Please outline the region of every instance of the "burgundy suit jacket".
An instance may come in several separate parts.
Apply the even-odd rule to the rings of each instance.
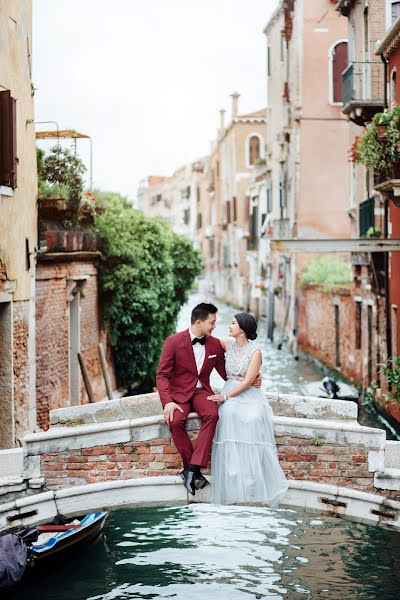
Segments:
[[[215,367],[223,379],[227,379],[225,368],[225,357],[224,350],[219,340],[207,335],[205,346],[205,359],[200,373],[198,373],[191,341],[189,330],[171,335],[165,340],[156,377],[156,383],[162,405],[172,401],[181,404],[188,402],[194,393],[199,379],[206,391],[213,395],[209,380],[211,372]]]

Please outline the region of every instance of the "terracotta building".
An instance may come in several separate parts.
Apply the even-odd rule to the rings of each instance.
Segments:
[[[340,308],[341,295],[319,295],[318,290],[309,290],[308,295],[316,294],[315,299],[307,298],[309,306],[315,306],[309,316],[299,279],[304,266],[311,257],[315,243],[322,239],[328,240],[326,249],[335,249],[328,241],[350,237],[351,219],[348,214],[349,204],[349,184],[347,154],[348,142],[348,123],[342,112],[343,93],[340,74],[347,65],[347,25],[339,18],[330,0],[286,0],[281,2],[265,28],[268,53],[267,77],[268,99],[268,124],[265,185],[269,208],[266,228],[262,233],[277,251],[267,254],[264,267],[265,279],[261,283],[269,292],[268,312],[271,331],[273,322],[278,325],[295,353],[298,345],[329,364],[340,367],[340,340],[335,340],[335,319]]]
[[[140,184],[137,195],[137,207],[147,215],[153,217],[159,216],[169,223],[174,231],[185,236],[194,241],[197,227],[196,220],[197,216],[197,206],[199,199],[199,188],[204,168],[205,159],[201,159],[178,168],[171,176],[150,176]]]
[[[400,103],[400,82],[397,82],[397,74],[400,70],[400,2],[396,2],[391,5],[393,22],[388,29],[385,36],[376,51],[377,55],[383,57],[387,62],[387,79],[389,95],[388,100],[391,107]],[[391,354],[400,356],[400,252],[392,252],[389,258],[389,304],[388,308],[390,323],[390,336]],[[380,190],[387,205],[390,228],[390,237],[400,239],[400,170],[399,165],[395,164],[393,170],[393,177],[381,182],[375,187]]]
[[[262,198],[249,198],[249,186],[252,174],[265,159],[266,110],[262,109],[251,113],[240,114],[238,109],[239,93],[232,95],[232,109],[230,122],[225,126],[222,118],[215,146],[214,190],[209,186],[210,203],[218,203],[217,213],[220,217],[220,232],[213,234],[220,238],[218,262],[218,274],[211,283],[217,297],[249,310],[253,295],[253,282],[250,277],[251,261],[257,251],[258,243],[258,228],[265,215],[266,208]]]
[[[35,377],[35,261],[34,254],[37,243],[37,212],[36,203],[37,187],[34,121],[33,88],[31,79],[32,19],[32,6],[30,1],[4,0],[1,5],[0,16],[0,126],[0,442],[0,448],[12,447],[20,443],[24,432],[35,428],[36,420]]]
[[[175,213],[172,200],[173,200],[175,182],[173,177],[159,176],[149,176],[147,179],[141,182],[138,190],[136,207],[149,216],[160,216],[174,228],[176,219]]]
[[[371,226],[380,231],[382,237],[389,237],[390,227],[393,235],[396,230],[396,221],[395,207],[389,206],[381,192],[374,171],[350,160],[349,167],[350,194],[348,215],[352,218],[352,238],[363,238],[368,244],[369,252],[354,252],[351,257],[355,285],[346,312],[353,334],[350,349],[354,365],[347,369],[349,375],[365,388],[375,381],[382,385],[379,365],[392,353],[390,312],[395,316],[395,302],[390,309],[390,297],[396,292],[389,290],[390,254],[379,250],[379,244],[366,239]],[[375,49],[396,17],[400,3],[383,0],[372,0],[356,2],[352,0],[342,0],[337,3],[337,11],[348,20],[349,59],[347,68],[343,71],[343,112],[349,120],[349,150],[353,147],[357,139],[376,114],[388,108],[388,102],[385,64],[375,53]],[[396,263],[397,254],[393,254],[392,262]]]

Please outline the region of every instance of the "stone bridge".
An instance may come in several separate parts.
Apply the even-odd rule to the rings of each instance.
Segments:
[[[164,422],[157,393],[51,411],[51,425],[49,431],[26,435],[24,448],[0,451],[0,532],[51,520],[58,516],[70,516],[96,510],[153,504],[158,505],[188,503],[189,499],[179,479],[180,459],[172,443],[169,430]],[[266,394],[274,412],[274,427],[281,464],[290,482],[290,488],[283,505],[318,511],[400,529],[400,442],[386,442],[384,431],[359,425],[357,421],[357,404],[348,402],[289,395]],[[196,414],[189,416],[188,429],[195,435],[200,423]],[[194,501],[207,502],[209,498],[209,487],[195,495]]]

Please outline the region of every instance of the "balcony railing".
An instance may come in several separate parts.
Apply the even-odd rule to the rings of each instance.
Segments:
[[[351,120],[360,125],[364,125],[367,121],[371,120],[374,114],[384,109],[385,72],[383,63],[375,61],[368,61],[364,62],[351,62],[342,75],[343,79],[343,112],[350,116]]]
[[[393,190],[394,186],[399,187],[400,177],[400,162],[394,162],[384,173],[374,173],[374,186],[380,191],[388,191]]]

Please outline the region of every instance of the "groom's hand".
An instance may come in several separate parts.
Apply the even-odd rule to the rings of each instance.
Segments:
[[[164,418],[167,424],[170,425],[170,424],[173,420],[173,415],[175,410],[179,410],[182,414],[184,412],[176,403],[172,402],[168,402],[164,407]]]

